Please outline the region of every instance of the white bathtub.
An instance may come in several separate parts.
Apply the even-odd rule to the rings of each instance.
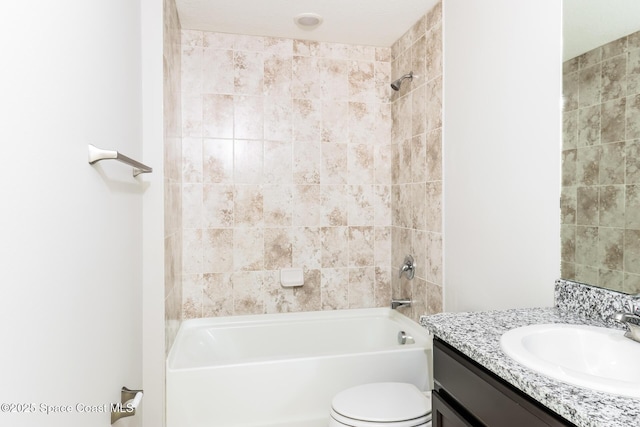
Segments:
[[[431,339],[424,328],[396,311],[386,308],[243,316],[187,320],[182,323],[167,360],[167,427],[243,427],[256,426],[319,427],[327,425],[331,399],[337,392],[352,386],[369,382],[396,381],[413,383],[422,390],[431,389]],[[396,336],[401,329],[414,338],[415,343],[399,344]]]

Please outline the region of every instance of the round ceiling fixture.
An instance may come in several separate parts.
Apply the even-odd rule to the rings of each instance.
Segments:
[[[323,21],[323,19],[321,15],[313,13],[302,13],[294,16],[294,22],[302,29],[306,30],[310,30],[315,28],[319,26]]]

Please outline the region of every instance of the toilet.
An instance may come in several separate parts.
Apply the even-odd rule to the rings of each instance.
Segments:
[[[429,393],[423,393],[414,384],[395,382],[384,382],[359,385],[342,391],[335,395],[332,401],[329,427],[431,427],[431,403]]]

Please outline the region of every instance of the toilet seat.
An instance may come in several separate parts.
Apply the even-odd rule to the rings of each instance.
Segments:
[[[371,427],[408,427],[427,426],[431,418],[431,402],[415,385],[407,383],[387,382],[389,383],[375,383],[356,386],[345,390],[337,394],[332,401],[330,426]]]

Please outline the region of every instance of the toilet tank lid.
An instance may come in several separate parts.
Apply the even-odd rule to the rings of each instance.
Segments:
[[[373,383],[356,386],[345,390],[337,394],[332,401],[332,409],[337,413],[346,417],[358,420],[378,422],[391,422],[408,420],[421,417],[431,412],[431,402],[415,385],[407,383],[391,382]]]

